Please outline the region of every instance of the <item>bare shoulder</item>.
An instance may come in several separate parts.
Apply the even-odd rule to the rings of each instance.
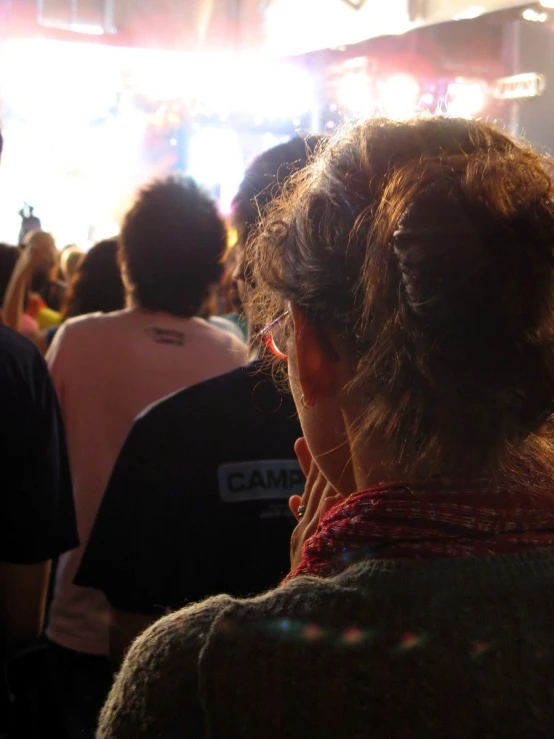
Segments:
[[[121,333],[121,322],[126,320],[126,310],[105,314],[98,312],[70,318],[62,323],[56,332],[46,355],[46,360],[51,367],[54,362],[59,363],[62,356],[66,362],[68,357],[73,361],[77,360],[82,364],[88,361],[83,352],[89,351],[87,355],[98,351],[97,340],[104,340],[116,330]]]
[[[129,319],[128,318],[130,311],[126,309],[109,313],[104,313],[98,312],[85,314],[68,319],[62,325],[59,330],[65,333],[78,336],[96,331],[100,331]]]
[[[167,739],[185,736],[192,738],[204,736],[203,711],[198,699],[198,657],[210,633],[213,622],[235,601],[228,596],[218,596],[168,615],[155,623],[138,638],[130,649],[117,676],[100,718],[96,739],[138,739],[155,736],[162,736]]]

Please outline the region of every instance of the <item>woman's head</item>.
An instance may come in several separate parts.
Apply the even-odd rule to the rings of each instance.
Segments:
[[[106,313],[122,309],[125,304],[124,289],[118,259],[118,239],[109,239],[100,242],[93,246],[88,253],[84,255],[78,265],[69,289],[63,314],[64,319],[95,312],[102,312]]]
[[[266,322],[292,304],[295,330],[288,343],[291,382],[296,398],[316,408],[299,408],[304,427],[316,454],[341,440],[340,418],[346,419],[343,437],[359,452],[375,443],[388,466],[404,474],[444,474],[473,473],[485,469],[494,474],[521,455],[538,456],[552,441],[546,429],[547,418],[554,410],[554,190],[548,163],[528,148],[485,123],[436,118],[400,123],[377,119],[359,123],[337,135],[311,167],[299,174],[284,198],[272,208],[248,254],[258,287],[252,309]],[[333,433],[326,431],[323,417],[331,406]],[[310,347],[322,350],[316,362]]]
[[[273,200],[279,196],[287,180],[295,172],[305,167],[317,148],[326,141],[327,137],[320,135],[314,135],[304,138],[297,136],[286,142],[277,145],[258,155],[248,167],[232,203],[232,222],[237,234],[237,243],[233,253],[234,265],[234,277],[239,283],[239,292],[244,293],[244,272],[243,251],[249,236],[262,213],[266,210]]]
[[[62,277],[66,282],[70,282],[76,271],[78,265],[83,255],[83,253],[76,244],[71,244],[63,248],[60,254],[60,269]]]
[[[54,238],[51,234],[40,229],[34,229],[26,233],[20,248],[23,250],[29,248],[40,251],[43,255],[42,261],[44,265],[39,269],[35,269],[31,281],[31,292],[40,293],[47,287],[48,283],[56,280],[59,266],[59,256]]]

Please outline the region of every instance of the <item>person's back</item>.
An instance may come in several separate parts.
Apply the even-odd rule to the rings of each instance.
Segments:
[[[81,547],[60,558],[47,632],[62,684],[58,692],[63,698],[78,736],[92,733],[99,705],[111,679],[108,658],[108,605],[101,592],[73,585],[73,579],[115,460],[135,417],[148,405],[174,391],[238,367],[246,361],[246,345],[196,316],[212,284],[218,280],[226,244],[226,231],[213,202],[190,180],[171,179],[155,183],[142,191],[125,219],[118,248],[129,308],[114,313],[89,315],[67,320],[58,331],[46,356],[59,397],[67,432],[68,447]],[[93,677],[97,669],[101,675],[97,680]]]
[[[384,736],[388,739],[455,739],[553,736],[554,719],[551,715],[554,687],[550,678],[554,657],[554,641],[550,625],[554,616],[554,552],[542,550],[529,556],[511,555],[489,558],[480,569],[471,558],[416,562],[366,562],[322,583],[299,578],[263,603],[236,606],[221,613],[199,659],[204,703],[212,735],[222,739],[237,737],[291,738]],[[268,716],[268,703],[255,700],[260,694],[280,697]],[[240,684],[240,701],[225,687]]]
[[[213,736],[222,739],[281,739],[382,737],[397,739],[549,738],[554,733],[552,666],[554,662],[554,642],[551,625],[554,614],[554,552],[543,550],[531,554],[491,557],[478,563],[471,558],[405,562],[369,560],[328,579],[300,577],[258,598],[243,602],[221,595],[165,617],[135,642],[100,721],[97,739],[140,739],[156,736],[179,739],[185,727],[189,737]]]
[[[92,315],[69,320],[58,333],[48,354],[48,362],[59,397],[68,434],[68,445],[81,541],[86,542],[117,455],[136,415],[152,402],[182,387],[193,385],[213,375],[227,371],[245,362],[245,348],[229,334],[198,318],[186,319],[160,313],[150,313],[136,308],[114,313]],[[107,654],[107,604],[100,592],[72,585],[81,554],[81,548],[61,558],[47,634],[52,640],[70,649],[95,654]]]
[[[281,395],[257,362],[178,392],[155,404],[135,421],[114,469],[75,582],[102,589],[111,605],[114,640],[121,644],[124,630],[122,620],[124,614],[143,614],[151,619],[221,591],[248,597],[277,584],[288,571],[288,543],[294,522],[287,505],[290,494],[302,492],[304,479],[293,451],[299,428],[291,398]]]

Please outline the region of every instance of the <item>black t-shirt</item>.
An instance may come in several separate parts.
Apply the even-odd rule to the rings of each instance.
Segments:
[[[28,340],[5,327],[0,326],[0,457],[3,477],[0,500],[0,561],[15,564],[32,564],[45,561],[79,545],[63,426],[57,399],[45,362],[39,352]]]
[[[0,460],[2,479],[0,490],[0,562],[21,565],[37,564],[54,558],[79,544],[63,426],[57,399],[45,362],[35,346],[25,338],[5,327],[0,325]],[[6,656],[0,632],[0,734],[4,729],[4,723],[8,720],[9,694],[4,674]]]
[[[291,397],[281,394],[256,363],[180,391],[155,404],[136,420],[117,461],[75,580],[76,584],[101,589],[113,606],[131,613],[157,614],[223,591],[240,597],[257,593],[276,585],[289,568],[289,541],[295,522],[287,507],[289,496],[303,491],[304,479],[292,448],[301,431]]]

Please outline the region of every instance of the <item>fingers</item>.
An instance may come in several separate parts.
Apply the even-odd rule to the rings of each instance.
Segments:
[[[297,566],[301,559],[304,544],[316,531],[322,517],[335,505],[339,502],[342,498],[331,485],[317,466],[310,453],[304,438],[302,436],[295,444],[295,451],[301,467],[306,477],[304,492],[302,496],[294,495],[289,500],[289,507],[298,523],[292,534],[290,552],[291,566],[292,570]],[[303,515],[299,519],[298,510],[300,505],[306,506]]]
[[[302,503],[302,497],[298,495],[294,495],[290,497],[288,502],[290,511],[294,516],[297,521],[299,521],[298,510],[299,507]]]
[[[294,450],[303,473],[306,478],[308,478],[312,462],[312,457],[305,438],[301,437],[295,441]]]
[[[310,521],[316,516],[321,500],[325,493],[326,488],[328,484],[326,479],[312,461],[312,468],[308,477],[304,495],[301,502],[306,506],[304,517]]]
[[[303,496],[294,495],[289,500],[289,508],[295,517],[297,521],[301,521],[298,515],[298,509],[300,505],[305,506],[305,511],[302,518],[308,521],[312,520],[317,514],[318,509],[325,492],[328,483],[321,472],[313,459],[307,443],[305,437],[300,437],[295,443],[294,449],[301,468],[306,479]]]
[[[39,243],[37,244],[30,244],[25,251],[27,252],[27,259],[32,266],[36,269],[42,268],[45,269],[55,265],[56,255],[55,251],[49,244]]]
[[[320,514],[320,518],[322,517],[330,510],[339,502],[345,499],[340,494],[334,493],[333,489],[329,487],[327,494],[321,503]]]
[[[302,520],[306,522],[310,521],[318,517],[318,509],[323,497],[325,497],[326,490],[329,486],[326,480],[313,461],[307,477],[303,496],[295,495],[289,499],[289,508],[299,523]],[[300,505],[304,505],[305,509],[302,518],[299,517],[298,510]]]

